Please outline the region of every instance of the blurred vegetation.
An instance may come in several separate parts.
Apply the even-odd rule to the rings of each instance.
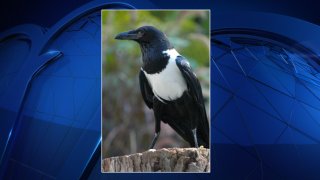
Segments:
[[[140,49],[137,43],[130,41],[121,41],[113,39],[118,33],[137,28],[144,25],[152,25],[165,32],[171,42],[178,52],[189,60],[202,85],[207,108],[207,114],[209,111],[209,11],[130,11],[122,10],[112,11],[104,10],[102,13],[102,75],[103,98],[102,105],[103,120],[102,125],[102,148],[103,158],[108,157],[145,151],[150,144],[153,136],[155,123],[153,115],[153,111],[148,109],[145,105],[141,96],[139,86],[138,75],[142,62]],[[188,144],[167,125],[162,123],[160,136],[155,148],[170,147],[188,147]]]

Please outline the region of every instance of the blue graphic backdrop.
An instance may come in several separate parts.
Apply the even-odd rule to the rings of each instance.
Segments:
[[[130,178],[145,179],[153,178],[228,179],[319,179],[320,155],[320,84],[319,65],[320,27],[297,18],[274,14],[282,12],[316,22],[311,16],[297,15],[289,9],[278,7],[272,11],[272,3],[262,7],[248,2],[243,4],[234,2],[230,4],[218,3],[214,6],[211,1],[178,3],[169,3],[143,0],[139,1],[106,2],[96,1],[72,1],[59,11],[59,4],[63,7],[63,2],[52,3],[55,10],[48,9],[48,5],[43,3],[35,6],[25,3],[33,22],[16,18],[9,22],[5,16],[3,20],[12,26],[0,25],[5,28],[0,34],[0,116],[1,120],[0,135],[1,179],[98,179],[109,178],[126,179]],[[211,78],[212,174],[100,174],[100,98],[100,9],[147,8],[212,8],[211,43]],[[41,9],[41,5],[48,10],[38,11],[37,18],[31,8]],[[258,10],[272,12],[274,13],[259,13]],[[28,11],[20,9],[22,14]]]

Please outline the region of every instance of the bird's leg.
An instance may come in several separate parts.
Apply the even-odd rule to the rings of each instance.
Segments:
[[[160,133],[161,127],[161,121],[160,117],[161,111],[161,102],[159,102],[154,96],[153,105],[154,103],[153,107],[155,119],[155,133],[151,144],[149,148],[149,149],[153,149],[154,146],[158,139]]]
[[[156,117],[155,120],[156,120],[155,125],[155,133],[151,144],[149,148],[149,149],[153,149],[153,148],[155,144],[158,139],[160,132],[160,119]]]
[[[195,128],[196,129],[192,129],[193,136],[196,149],[197,148],[198,148],[197,134],[196,133],[197,129]]]

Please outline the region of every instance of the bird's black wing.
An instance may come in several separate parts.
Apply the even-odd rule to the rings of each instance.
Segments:
[[[196,103],[201,117],[200,118],[198,123],[197,121],[198,127],[198,133],[200,133],[201,137],[205,142],[209,143],[209,126],[206,113],[203,97],[201,86],[196,76],[193,72],[189,63],[184,57],[180,56],[179,55],[176,59],[176,63],[182,74],[187,84],[189,93],[195,101]]]
[[[139,78],[140,88],[142,96],[147,106],[151,109],[153,108],[153,96],[154,96],[153,92],[145,75],[143,71],[141,70],[140,69]]]

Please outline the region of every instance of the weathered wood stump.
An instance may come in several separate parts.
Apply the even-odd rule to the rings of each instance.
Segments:
[[[106,158],[107,159],[102,160],[102,172],[210,172],[210,149],[202,148],[164,148],[156,150],[154,149],[140,153],[122,156]]]

